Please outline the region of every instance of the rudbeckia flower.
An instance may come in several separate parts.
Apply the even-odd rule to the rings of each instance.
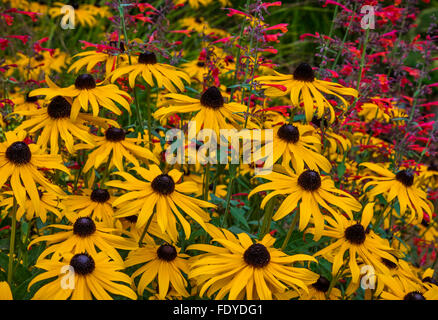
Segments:
[[[55,96],[47,106],[42,108],[31,111],[27,111],[15,112],[21,115],[31,118],[24,121],[15,129],[20,131],[25,129],[30,134],[38,133],[38,137],[37,144],[46,149],[50,140],[50,154],[58,154],[59,150],[59,142],[60,138],[64,142],[67,149],[70,154],[76,153],[74,142],[75,138],[92,145],[95,144],[94,136],[89,133],[89,128],[83,125],[86,119],[79,114],[75,120],[70,119],[71,109],[71,104],[68,100],[61,96]]]
[[[190,77],[184,72],[179,70],[175,67],[167,64],[158,63],[154,52],[147,51],[140,54],[136,63],[118,68],[110,74],[111,82],[113,82],[125,74],[129,73],[129,84],[132,89],[135,85],[135,80],[140,73],[142,77],[151,87],[155,87],[153,79],[155,80],[159,88],[163,87],[172,92],[177,92],[175,85],[180,91],[184,91],[184,85],[182,79],[189,83],[190,83]]]
[[[326,107],[334,108],[322,93],[332,95],[340,99],[345,107],[350,104],[344,99],[344,95],[358,97],[358,91],[352,88],[346,88],[339,84],[316,79],[312,67],[306,63],[301,63],[295,70],[291,76],[274,71],[275,75],[269,76],[261,76],[257,78],[257,82],[261,83],[265,89],[265,95],[272,97],[278,97],[290,94],[290,99],[294,107],[300,107],[301,100],[303,101],[306,118],[307,123],[311,121],[316,107],[318,118],[321,118]],[[279,85],[286,88],[284,91],[278,88]]]
[[[301,254],[290,256],[273,247],[275,240],[269,233],[260,241],[254,242],[247,234],[241,233],[236,236],[226,229],[219,229],[211,225],[208,230],[213,239],[211,240],[221,245],[197,244],[190,245],[186,250],[197,250],[207,252],[191,258],[189,278],[195,280],[199,289],[199,296],[203,297],[205,293],[209,298],[216,294],[215,299],[219,300],[225,298],[228,293],[228,300],[243,299],[251,300],[255,299],[268,300],[273,299],[273,294],[281,293],[290,288],[296,291],[301,289],[308,293],[308,285],[317,281],[318,275],[309,270],[292,266],[293,263],[309,261],[318,262],[312,256]]]
[[[31,300],[65,300],[70,298],[73,300],[90,300],[93,298],[100,300],[111,300],[113,299],[109,293],[126,297],[130,299],[136,300],[137,296],[133,290],[129,287],[131,281],[130,277],[119,270],[125,269],[123,264],[114,261],[110,261],[103,251],[92,257],[85,252],[74,254],[64,254],[62,261],[47,259],[38,260],[35,267],[46,270],[47,271],[36,276],[28,285],[28,289],[38,282],[49,279],[53,280],[39,288]],[[68,282],[63,278],[67,275],[59,272],[67,265],[72,267],[74,271],[74,278],[69,278]],[[71,285],[69,281],[75,281]],[[125,284],[117,283],[121,282]]]
[[[357,284],[360,280],[360,270],[358,260],[379,270],[385,273],[389,273],[389,269],[382,261],[383,258],[392,263],[397,263],[397,260],[393,254],[395,250],[389,246],[386,242],[371,230],[367,228],[373,216],[373,209],[374,203],[368,203],[364,208],[360,222],[350,219],[340,214],[334,215],[334,219],[328,216],[324,217],[328,224],[321,234],[337,240],[313,255],[316,256],[323,256],[328,260],[333,262],[332,269],[332,275],[336,276],[344,263],[347,264],[352,277],[352,283]],[[313,227],[308,230],[311,233],[317,233]],[[344,255],[348,251],[348,259],[345,260]]]
[[[165,102],[168,107],[162,107],[155,112],[153,116],[160,121],[166,120],[170,115],[197,112],[191,120],[196,122],[196,134],[203,128],[213,129],[219,139],[220,129],[238,129],[244,122],[243,113],[247,112],[247,106],[235,102],[225,103],[225,102],[220,90],[216,87],[210,87],[202,94],[200,99],[193,98],[180,94],[168,94],[164,97],[170,99]],[[249,128],[253,124],[248,120]]]
[[[91,74],[81,74],[75,79],[75,84],[65,88],[60,88],[47,77],[46,78],[46,82],[49,86],[49,88],[42,88],[36,89],[30,92],[29,96],[45,95],[47,99],[51,99],[56,96],[60,95],[60,96],[73,98],[73,102],[71,108],[70,116],[74,121],[78,116],[80,110],[88,111],[90,105],[91,105],[93,116],[97,116],[100,110],[100,106],[111,111],[117,115],[121,115],[121,111],[114,102],[118,103],[130,113],[130,106],[127,98],[130,99],[130,97],[126,92],[119,90],[117,86],[113,84],[104,85],[101,83],[97,83]]]
[[[304,230],[312,218],[315,226],[315,241],[320,240],[324,226],[324,216],[320,209],[322,207],[336,217],[340,214],[329,205],[338,207],[350,217],[352,218],[352,212],[360,210],[362,206],[356,199],[346,192],[335,187],[333,182],[329,176],[321,176],[318,172],[311,170],[306,170],[295,174],[289,169],[285,167],[287,175],[278,172],[257,176],[271,181],[260,185],[255,188],[249,193],[248,198],[261,191],[274,190],[266,196],[261,203],[262,210],[271,198],[278,195],[285,195],[286,197],[276,212],[273,217],[274,222],[281,219],[292,212],[295,208],[299,207],[299,218],[299,230]]]
[[[125,263],[126,267],[142,264],[131,276],[132,280],[141,275],[138,285],[138,294],[141,296],[148,285],[155,280],[158,285],[158,298],[162,300],[166,298],[170,290],[174,289],[182,297],[190,296],[186,289],[187,283],[183,275],[189,273],[189,268],[187,259],[189,256],[180,252],[181,249],[172,245],[167,243],[157,246],[151,238],[145,246],[132,251],[128,254]]]
[[[286,292],[278,296],[280,300],[289,300],[293,298],[299,297],[299,300],[340,300],[342,296],[341,292],[338,288],[332,287],[328,296],[326,296],[330,288],[330,282],[327,278],[323,276],[319,276],[319,278],[313,283],[308,286],[308,291],[300,290],[300,292],[296,292],[292,290]]]
[[[136,166],[140,165],[138,159],[145,161],[150,161],[158,163],[158,160],[154,154],[148,149],[135,144],[141,142],[141,138],[132,138],[126,137],[126,132],[124,129],[116,127],[110,127],[105,132],[104,136],[96,136],[95,139],[96,148],[88,155],[88,159],[83,168],[83,172],[88,172],[93,167],[97,169],[102,163],[110,158],[108,170],[112,169],[115,166],[120,171],[124,171],[124,163],[123,159],[126,159],[128,163],[132,163]],[[80,144],[77,149],[88,149],[93,148],[93,145]]]
[[[48,225],[49,228],[59,229],[67,231],[60,231],[53,234],[40,236],[30,242],[29,247],[38,242],[47,241],[48,247],[40,254],[39,259],[42,259],[53,253],[52,260],[57,259],[59,254],[68,253],[76,254],[84,252],[88,253],[93,257],[98,255],[96,248],[105,253],[109,257],[115,261],[123,264],[123,260],[116,249],[131,250],[137,248],[137,243],[129,239],[116,234],[118,229],[103,227],[96,223],[89,217],[81,217],[75,218],[73,214],[65,214],[71,225],[58,224]]]
[[[267,142],[261,149],[261,155],[267,155],[266,150],[273,150],[273,164],[281,157],[283,166],[289,166],[291,162],[294,169],[299,172],[303,171],[306,165],[312,170],[319,171],[320,167],[325,172],[329,173],[331,169],[331,164],[325,157],[320,154],[321,146],[321,140],[316,134],[314,129],[309,125],[301,125],[297,123],[293,124],[288,124],[278,125],[272,128],[274,132],[272,141]],[[254,161],[263,159],[260,157],[258,158],[254,158]]]
[[[82,189],[84,195],[70,195],[62,202],[70,211],[75,212],[81,217],[90,217],[97,222],[102,222],[107,227],[114,227],[114,213],[112,205],[114,198],[106,189],[96,188],[92,190],[88,189]]]
[[[24,206],[19,206],[16,213],[17,221],[20,221],[23,215],[27,221],[31,221],[35,217],[39,217],[44,224],[47,219],[47,213],[51,212],[57,216],[57,218],[61,220],[63,216],[62,212],[65,208],[60,199],[59,195],[52,192],[45,192],[39,189],[38,188],[38,193],[40,197],[39,208],[35,208],[33,203],[29,197],[26,197],[26,201]],[[0,201],[0,207],[4,207],[4,212],[8,212],[8,210],[12,208],[14,202],[13,197],[14,195],[12,191],[6,191],[2,194],[10,196]]]
[[[431,216],[432,214],[432,210],[428,203],[427,194],[423,191],[414,185],[414,174],[411,170],[407,169],[400,170],[395,174],[380,165],[366,162],[359,165],[363,166],[380,175],[382,177],[366,176],[360,179],[362,180],[367,179],[372,179],[364,185],[364,192],[371,186],[375,187],[366,192],[371,202],[378,194],[383,194],[385,197],[387,202],[392,202],[396,197],[400,205],[400,214],[404,215],[408,207],[411,212],[408,222],[418,224],[422,222],[424,212]]]
[[[157,220],[160,228],[163,233],[167,233],[175,243],[178,238],[178,234],[176,230],[176,217],[182,226],[187,239],[189,238],[191,231],[190,225],[180,212],[181,210],[205,228],[205,222],[210,220],[209,214],[205,212],[202,208],[216,208],[213,204],[188,196],[182,193],[190,194],[197,192],[197,187],[195,183],[191,182],[180,182],[183,173],[174,169],[164,174],[157,165],[151,165],[149,170],[141,167],[135,167],[132,169],[140,175],[143,181],[136,178],[130,174],[125,172],[115,172],[114,174],[118,175],[127,180],[125,182],[116,180],[106,182],[106,185],[129,191],[113,202],[113,206],[118,207],[116,214],[117,218],[138,214],[137,227],[140,228],[146,225],[156,209]]]
[[[418,284],[406,283],[401,283],[390,277],[384,277],[386,288],[384,292],[379,296],[383,300],[402,300],[409,301],[432,300],[438,300],[438,287],[434,286],[426,286]]]
[[[200,83],[204,83],[204,76],[208,71],[206,64],[206,62],[201,60],[194,60],[181,65],[181,66],[185,72],[189,75],[191,79],[195,79],[196,80]]]
[[[80,58],[72,64],[67,71],[68,72],[72,71],[75,73],[79,72],[79,70],[86,66],[86,70],[89,74],[98,63],[102,63],[105,67],[105,75],[109,76],[108,75],[118,67],[124,66],[128,64],[128,57],[126,53],[114,54],[108,50],[109,51],[102,51],[90,50],[92,51],[87,51],[76,54],[73,58],[78,57]],[[115,48],[114,50],[119,50]]]
[[[37,96],[29,97],[29,93],[25,95],[17,95],[17,97],[11,99],[11,100],[14,104],[13,108],[14,112],[27,111],[34,111],[39,109],[40,108],[41,100],[39,100]]]
[[[49,182],[38,169],[43,168],[60,170],[66,173],[69,173],[67,168],[62,163],[61,156],[43,154],[39,146],[35,144],[26,144],[23,140],[27,134],[23,131],[17,133],[9,131],[5,133],[6,141],[0,144],[0,189],[4,184],[9,179],[15,197],[19,206],[26,207],[26,195],[28,195],[38,215],[41,211],[40,197],[36,183],[40,184],[44,189],[59,195],[65,194],[60,187]]]

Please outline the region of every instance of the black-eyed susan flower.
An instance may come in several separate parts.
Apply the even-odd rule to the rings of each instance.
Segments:
[[[142,264],[130,277],[133,279],[141,275],[137,288],[139,295],[143,295],[145,288],[152,282],[156,282],[158,286],[157,290],[159,299],[165,299],[171,289],[175,290],[178,295],[182,297],[188,297],[187,284],[184,274],[188,275],[189,269],[187,258],[190,256],[182,253],[180,248],[167,243],[158,246],[152,239],[146,241],[146,245],[130,252],[125,262],[126,267]]]
[[[120,67],[128,64],[128,57],[124,50],[120,49],[121,53],[117,53],[118,49],[114,48],[114,50],[107,50],[99,51],[95,50],[87,51],[76,54],[73,58],[78,57],[79,59],[74,62],[69,68],[66,72],[71,72],[78,73],[81,68],[86,67],[86,70],[89,74],[97,64],[104,64],[105,74],[107,76],[118,67]],[[124,48],[123,42],[121,42],[121,46]]]
[[[365,207],[362,213],[361,221],[359,222],[352,219],[348,219],[342,215],[334,215],[334,219],[328,216],[324,217],[328,224],[322,232],[322,235],[335,239],[335,242],[318,251],[314,256],[322,256],[333,263],[332,268],[332,275],[337,276],[342,265],[348,265],[348,269],[352,277],[352,283],[357,284],[360,279],[360,273],[359,262],[362,262],[386,273],[389,273],[389,269],[382,261],[383,258],[392,263],[397,263],[397,258],[392,254],[396,251],[389,246],[386,242],[371,230],[368,227],[373,216],[374,203],[368,203]],[[317,231],[311,227],[308,231],[313,234]],[[347,261],[344,257],[347,251],[348,255]]]
[[[175,86],[181,91],[185,90],[183,80],[190,84],[190,77],[184,72],[173,66],[157,62],[157,58],[154,52],[146,51],[139,55],[137,62],[131,65],[121,67],[112,72],[110,76],[112,82],[125,74],[129,73],[129,84],[132,89],[134,87],[137,76],[141,75],[143,79],[147,82],[149,86],[154,87],[155,85],[153,80],[155,79],[159,89],[163,87],[172,92],[177,92]]]
[[[42,259],[37,261],[36,267],[47,271],[32,279],[28,286],[28,290],[37,282],[49,279],[54,279],[38,289],[32,299],[35,300],[64,300],[68,299],[77,300],[90,300],[94,298],[98,300],[111,300],[114,298],[108,293],[126,297],[130,299],[136,300],[137,296],[133,290],[129,287],[131,280],[129,276],[120,271],[125,268],[123,264],[110,260],[104,252],[99,252],[96,256],[91,256],[85,252],[74,254],[64,254],[61,261],[50,259]],[[68,283],[65,279],[68,268],[64,273],[60,271],[69,266],[74,270],[74,277],[68,279]],[[72,281],[71,285],[69,281]],[[121,282],[125,284],[117,283]]]
[[[208,71],[206,61],[200,60],[194,60],[181,65],[182,69],[189,75],[191,79],[194,79],[200,83],[204,83],[204,76]]]
[[[60,88],[46,76],[46,82],[49,86],[49,88],[42,88],[36,89],[30,92],[29,96],[45,95],[47,100],[59,95],[65,97],[69,97],[73,99],[70,113],[70,117],[74,120],[76,119],[81,109],[88,111],[90,104],[92,110],[93,116],[97,116],[101,107],[108,109],[117,115],[122,113],[118,106],[114,103],[116,102],[119,104],[130,113],[130,105],[127,99],[131,98],[126,92],[119,90],[117,86],[113,84],[104,85],[103,83],[97,83],[91,74],[81,74],[76,77],[75,84],[65,88]]]
[[[61,96],[56,96],[44,107],[37,110],[16,112],[21,115],[31,118],[24,121],[18,126],[16,130],[25,130],[32,134],[38,133],[37,145],[42,146],[45,150],[50,143],[50,154],[58,154],[59,148],[59,140],[63,141],[69,153],[73,155],[76,151],[74,146],[75,138],[91,145],[95,144],[94,136],[89,133],[89,128],[83,124],[85,120],[80,113],[75,120],[70,118],[71,110],[71,102]]]
[[[55,169],[68,173],[68,169],[62,164],[61,156],[43,154],[41,148],[35,144],[26,144],[23,140],[27,134],[23,131],[17,133],[9,131],[5,133],[6,141],[0,144],[0,189],[8,179],[11,185],[12,190],[19,206],[26,207],[26,195],[28,195],[37,214],[41,212],[40,196],[38,191],[37,184],[41,185],[46,190],[52,192],[58,195],[63,195],[64,193],[60,187],[51,183],[38,169],[40,168]]]
[[[308,269],[291,266],[293,263],[304,262],[318,262],[312,256],[300,254],[290,256],[273,247],[275,240],[269,233],[260,241],[254,242],[246,233],[241,233],[236,236],[226,229],[219,229],[211,225],[207,229],[212,236],[212,240],[220,245],[200,244],[190,245],[186,250],[197,250],[205,252],[192,258],[190,262],[189,278],[194,279],[199,289],[200,298],[206,294],[209,298],[216,294],[215,299],[219,300],[224,298],[228,295],[228,300],[241,299],[254,300],[252,299],[271,300],[276,293],[281,293],[290,288],[296,291],[303,290],[308,293],[308,285],[317,281],[318,275]]]
[[[166,102],[167,107],[162,107],[155,112],[153,116],[160,121],[166,120],[169,116],[177,113],[180,114],[197,112],[190,120],[196,122],[196,134],[202,129],[212,129],[219,138],[220,129],[237,129],[241,127],[244,122],[243,114],[247,111],[247,106],[234,102],[226,103],[220,90],[216,86],[211,86],[203,93],[199,99],[192,98],[185,95],[172,93],[165,96],[168,100]],[[251,120],[247,123],[251,125]]]
[[[414,172],[409,169],[404,169],[394,173],[378,164],[366,162],[359,165],[363,166],[380,175],[381,176],[366,176],[360,179],[372,179],[364,185],[364,190],[367,190],[370,186],[374,187],[366,193],[371,202],[378,194],[383,194],[388,202],[390,202],[397,198],[400,205],[400,214],[404,215],[408,208],[410,209],[410,216],[407,223],[414,223],[418,224],[422,222],[424,212],[431,216],[432,214],[431,203],[429,206],[426,193],[414,185]]]
[[[117,218],[138,214],[137,227],[140,228],[146,225],[153,214],[155,208],[158,224],[162,232],[167,234],[171,237],[172,241],[176,242],[178,237],[176,230],[177,218],[180,224],[181,224],[187,239],[190,235],[191,231],[190,223],[182,216],[180,210],[204,227],[206,222],[210,220],[209,214],[202,209],[205,208],[215,208],[215,205],[209,203],[184,194],[191,194],[197,192],[197,187],[195,183],[189,181],[185,182],[180,182],[183,173],[174,169],[164,174],[157,165],[151,165],[149,169],[134,166],[133,170],[140,175],[143,181],[136,178],[130,174],[125,172],[117,172],[113,173],[122,177],[127,181],[114,180],[105,183],[106,185],[128,191],[113,202],[113,206],[118,207],[116,214]]]
[[[66,197],[63,203],[69,210],[76,213],[81,217],[89,217],[98,222],[103,222],[104,226],[109,227],[114,227],[114,213],[112,205],[115,198],[105,189],[100,188],[96,188],[92,190],[88,189],[82,189],[84,195],[70,195]]]
[[[40,107],[42,100],[39,100],[38,96],[29,97],[28,93],[24,95],[18,94],[13,98],[11,100],[14,104],[13,108],[14,112],[27,111],[34,111],[40,108]]]
[[[306,63],[300,63],[292,75],[282,74],[274,71],[275,75],[258,77],[256,80],[264,86],[266,95],[272,97],[278,97],[290,94],[290,99],[294,107],[299,107],[302,100],[307,122],[310,122],[315,113],[314,109],[316,108],[318,117],[321,118],[326,107],[333,107],[323,94],[333,95],[340,99],[345,106],[350,105],[343,96],[349,96],[358,97],[358,91],[352,88],[346,88],[339,84],[316,79],[312,67]],[[284,91],[277,86],[285,87]]]
[[[78,149],[94,149],[89,155],[83,169],[84,172],[88,172],[92,168],[99,168],[100,165],[106,161],[109,162],[108,171],[114,167],[115,167],[120,171],[124,171],[124,159],[135,166],[140,166],[139,159],[146,161],[151,161],[158,164],[158,160],[154,154],[147,148],[137,145],[144,141],[140,138],[140,134],[135,138],[126,137],[127,132],[123,128],[111,127],[106,130],[104,136],[95,136],[95,148],[93,145],[83,144],[78,145]]]
[[[330,290],[330,281],[325,277],[321,275],[316,281],[308,286],[308,291],[300,290],[300,292],[296,292],[292,290],[287,291],[277,297],[281,300],[289,300],[294,298],[299,297],[299,300],[340,300],[342,296],[340,288],[332,287]],[[327,298],[326,294],[329,292],[329,288],[330,292]]]
[[[64,253],[70,253],[75,254],[85,252],[89,253],[94,258],[98,253],[97,249],[104,252],[106,255],[115,261],[122,263],[123,261],[119,253],[116,249],[131,250],[137,248],[137,243],[128,238],[120,236],[120,230],[104,227],[94,221],[89,217],[77,217],[77,215],[67,213],[66,216],[70,222],[70,225],[58,224],[54,224],[47,227],[51,228],[65,230],[48,235],[44,235],[32,240],[28,247],[43,241],[47,242],[48,247],[40,254],[39,259],[43,259],[53,253],[52,259],[56,259],[60,255]]]
[[[57,219],[62,219],[63,215],[62,211],[66,209],[65,208],[61,201],[61,199],[59,195],[49,190],[49,192],[43,191],[39,187],[38,192],[40,197],[39,208],[35,208],[33,203],[29,197],[26,197],[26,201],[24,206],[19,206],[17,209],[16,215],[18,222],[24,216],[27,221],[32,221],[32,218],[39,217],[44,224],[47,219],[47,214],[50,212],[56,215]],[[9,209],[13,207],[14,201],[14,195],[12,191],[5,191],[2,195],[8,196],[0,201],[0,207],[4,207],[4,213],[8,212]]]
[[[395,279],[391,277],[382,277],[382,279],[385,283],[386,287],[384,291],[380,294],[380,299],[385,300],[401,300],[410,301],[433,300],[438,300],[438,287],[428,284],[420,285],[422,284],[404,283],[400,282]]]
[[[272,218],[276,221],[281,219],[292,212],[299,205],[299,230],[304,230],[312,218],[315,226],[315,240],[319,240],[322,234],[324,227],[324,216],[320,208],[320,206],[336,217],[340,214],[330,206],[336,206],[352,218],[352,212],[360,211],[362,206],[355,198],[346,192],[335,187],[333,180],[328,176],[321,176],[318,172],[311,170],[307,170],[294,174],[291,170],[286,168],[286,174],[275,172],[258,176],[270,181],[255,188],[249,193],[249,197],[261,191],[274,190],[263,199],[261,206],[262,209],[271,198],[278,195],[285,195],[286,197]]]
[[[273,150],[273,164],[282,157],[282,166],[290,166],[291,162],[294,169],[299,172],[303,171],[306,165],[309,169],[317,171],[321,169],[326,172],[329,173],[331,169],[331,164],[325,157],[320,154],[321,148],[321,140],[316,134],[315,130],[310,125],[290,124],[284,124],[273,127],[273,140],[268,142],[262,147],[261,154],[266,156],[268,150]],[[254,158],[255,161],[263,159],[261,157],[259,158]]]

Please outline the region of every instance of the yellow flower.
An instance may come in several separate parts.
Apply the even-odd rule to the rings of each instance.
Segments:
[[[40,184],[44,189],[59,195],[65,194],[60,187],[49,182],[38,169],[40,168],[55,169],[68,173],[68,169],[62,164],[61,156],[57,155],[47,155],[42,153],[40,148],[35,144],[31,144],[27,145],[23,140],[27,134],[22,131],[18,133],[8,131],[5,134],[7,141],[0,144],[0,189],[9,178],[12,190],[19,206],[26,207],[26,195],[28,195],[37,214],[39,215],[42,209],[40,203],[41,202],[36,183]]]
[[[236,236],[226,229],[219,229],[210,224],[208,230],[214,241],[221,245],[197,244],[190,245],[186,250],[197,250],[207,252],[191,258],[189,278],[195,280],[200,289],[198,296],[202,297],[205,293],[209,298],[216,293],[215,299],[219,300],[224,298],[228,294],[228,300],[243,299],[250,300],[254,299],[269,300],[273,299],[273,294],[281,293],[288,289],[309,291],[307,286],[317,281],[318,275],[307,269],[290,266],[294,263],[308,261],[317,262],[315,258],[308,255],[300,254],[290,256],[273,247],[275,239],[267,233],[262,240],[255,243],[246,233],[240,233]]]
[[[40,287],[31,300],[65,300],[70,298],[73,300],[90,300],[93,298],[100,300],[110,300],[114,299],[108,293],[124,296],[130,299],[136,300],[137,296],[133,290],[129,287],[131,280],[128,275],[120,272],[124,267],[122,263],[110,261],[104,252],[100,252],[96,255],[92,257],[85,252],[74,254],[64,254],[61,261],[50,259],[37,260],[36,267],[47,271],[36,276],[28,285],[28,289],[41,280],[53,279],[52,281]],[[59,271],[68,266],[72,267],[74,271],[74,278],[69,278],[68,284],[64,279],[65,275]],[[73,281],[71,288],[70,281]],[[117,283],[122,281],[124,284]]]

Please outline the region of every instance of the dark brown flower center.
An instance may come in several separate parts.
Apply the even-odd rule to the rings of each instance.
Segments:
[[[74,269],[74,272],[80,275],[85,275],[89,274],[93,272],[95,268],[95,263],[92,257],[86,253],[80,253],[82,254],[77,254],[71,259],[70,264]]]
[[[344,233],[345,238],[347,239],[350,243],[359,245],[365,242],[366,237],[366,233],[364,227],[359,223],[356,224],[351,226],[347,228],[346,229]]]
[[[330,285],[330,281],[326,278],[322,276],[320,276],[318,280],[313,284],[312,285],[315,289],[321,292],[325,292],[324,293],[328,291]]]
[[[164,244],[166,245],[161,245],[157,250],[157,254],[159,258],[159,259],[164,260],[169,262],[174,260],[177,256],[177,252],[175,247],[169,244]]]
[[[262,268],[266,266],[270,261],[270,254],[266,247],[262,244],[258,243],[252,245],[245,251],[243,256],[244,260],[247,264],[256,268]]]
[[[205,62],[201,61],[198,61],[197,64],[198,67],[204,67],[205,66]]]
[[[124,140],[126,135],[126,133],[124,129],[115,127],[110,127],[112,128],[107,129],[105,133],[106,140],[114,142],[118,142]]]
[[[294,143],[298,142],[300,136],[298,128],[290,124],[285,124],[281,126],[277,132],[278,137],[287,142]]]
[[[93,190],[90,196],[90,199],[94,202],[104,203],[110,199],[110,195],[108,191],[104,189],[103,189],[98,188]]]
[[[413,301],[418,300],[426,300],[426,298],[421,293],[417,291],[415,291],[408,293],[404,298],[404,300],[410,301],[409,300]]]
[[[213,86],[207,89],[202,95],[200,101],[203,106],[211,108],[216,109],[223,107],[224,103],[224,100],[222,95],[220,91],[217,87]]]
[[[300,174],[300,175],[298,179],[298,183],[304,190],[309,191],[315,191],[320,188],[321,184],[321,179],[319,173],[313,170],[307,170]]]
[[[40,62],[44,60],[44,56],[40,54],[35,56],[35,61]]]
[[[14,164],[17,165],[24,165],[30,162],[31,158],[31,152],[27,144],[23,142],[14,142],[7,148],[6,153],[6,158]]]
[[[71,117],[70,116],[71,110],[71,105],[64,97],[60,96],[55,96],[51,101],[48,106],[47,111],[50,117],[54,119],[67,118]]]
[[[157,59],[155,53],[150,51],[145,51],[139,55],[138,62],[138,63],[147,64],[155,64],[157,63]]]
[[[396,173],[396,180],[397,180],[407,187],[409,187],[413,185],[414,179],[414,175],[412,171],[410,170],[402,170]]]
[[[75,81],[75,85],[76,89],[82,90],[87,89],[92,89],[96,87],[96,83],[95,80],[91,74],[82,74],[78,76]]]
[[[94,222],[91,218],[87,217],[79,217],[75,222],[73,226],[73,233],[78,236],[81,237],[87,237],[93,234],[96,230],[96,226]]]
[[[160,174],[152,181],[151,186],[154,191],[163,195],[168,195],[175,191],[175,183],[172,177],[167,174]]]
[[[293,74],[294,79],[296,80],[310,82],[314,81],[315,77],[312,67],[309,64],[305,63],[301,63],[295,70]]]

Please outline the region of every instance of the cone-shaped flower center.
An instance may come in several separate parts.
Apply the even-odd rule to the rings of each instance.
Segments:
[[[256,268],[262,268],[266,266],[270,261],[270,254],[266,247],[262,244],[258,243],[251,245],[244,253],[244,257],[243,255],[244,260],[247,264]]]
[[[86,237],[92,235],[96,230],[96,226],[94,222],[91,218],[87,217],[79,217],[75,222],[73,226],[73,233],[78,236],[81,237]]]
[[[71,259],[70,264],[74,269],[74,272],[80,275],[85,275],[89,274],[93,272],[95,268],[95,263],[92,257],[86,253],[80,253],[82,254],[77,254]]]
[[[400,170],[396,175],[396,179],[400,182],[407,187],[409,187],[413,185],[414,179],[414,175],[412,171],[410,170]]]
[[[413,300],[411,301],[418,300],[426,300],[426,299],[421,293],[417,291],[415,291],[408,293],[404,298],[404,300]]]
[[[316,191],[321,185],[321,179],[319,173],[313,170],[307,170],[300,174],[300,175],[298,179],[298,183],[304,190],[309,191]]]
[[[211,108],[216,109],[223,107],[224,103],[224,100],[222,95],[220,91],[217,87],[213,86],[207,89],[202,95],[200,101],[203,106]]]
[[[157,254],[159,258],[159,259],[164,260],[169,262],[174,260],[177,256],[177,252],[175,247],[169,244],[164,244],[166,245],[161,245],[157,250]]]
[[[359,223],[356,224],[351,226],[347,228],[346,229],[344,233],[345,238],[350,242],[350,243],[359,245],[365,242],[366,236],[365,230],[363,226]]]
[[[44,60],[44,56],[40,54],[35,56],[35,61],[40,62]]]
[[[113,127],[108,128],[105,133],[106,140],[114,142],[118,142],[124,140],[126,135],[125,130],[121,128]]]
[[[85,89],[92,89],[96,87],[96,84],[95,80],[92,75],[88,74],[82,74],[78,76],[75,81],[75,85],[76,89],[82,90]]]
[[[23,142],[14,142],[7,148],[6,153],[6,158],[14,164],[17,165],[23,165],[29,163],[31,159],[31,152],[27,144]]]
[[[172,177],[167,174],[160,174],[152,181],[151,186],[154,191],[163,195],[167,195],[172,193],[175,189],[175,183]]]
[[[278,137],[285,141],[292,143],[294,143],[298,142],[300,136],[298,128],[290,124],[285,124],[281,126],[277,132]]]
[[[93,190],[90,196],[90,199],[94,202],[104,203],[110,199],[110,195],[108,191],[104,189],[103,189],[98,188]]]
[[[71,117],[70,116],[71,110],[71,105],[64,97],[60,96],[55,96],[51,101],[48,106],[47,111],[49,116],[54,119],[67,118]]]
[[[330,281],[326,278],[324,276],[320,276],[318,280],[313,284],[312,285],[315,289],[321,292],[325,292],[324,293],[328,291],[330,285]]]
[[[147,64],[155,64],[157,63],[157,59],[155,53],[150,51],[145,51],[139,55],[138,62],[138,63]]]
[[[310,82],[314,81],[315,77],[312,67],[309,64],[305,63],[301,63],[295,70],[293,74],[294,80],[296,80]]]
[[[197,64],[198,67],[204,67],[205,66],[205,62],[201,61],[198,61]]]

